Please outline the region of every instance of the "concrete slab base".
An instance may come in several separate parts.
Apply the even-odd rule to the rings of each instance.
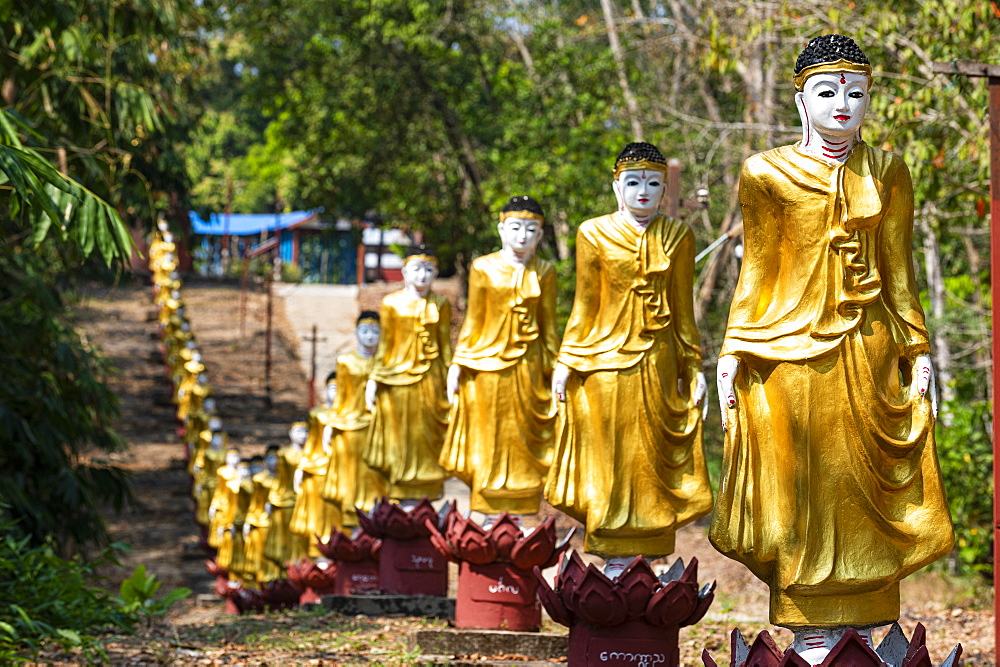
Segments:
[[[455,608],[455,600],[448,597],[408,595],[356,595],[352,596],[326,595],[322,597],[322,606],[328,610],[350,616],[360,615],[371,616],[404,616],[437,618],[450,620],[454,618]]]
[[[519,632],[495,630],[419,629],[411,632],[408,639],[408,646],[411,650],[419,646],[424,659],[453,656],[474,656],[485,658],[492,656],[515,656],[546,660],[567,656],[569,635],[554,633]],[[514,664],[524,666],[532,663],[523,661],[511,661],[487,662],[469,657],[463,662],[458,658],[451,658],[451,662],[441,664]]]

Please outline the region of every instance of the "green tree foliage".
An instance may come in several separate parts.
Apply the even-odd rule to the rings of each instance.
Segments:
[[[182,58],[181,20],[194,21],[193,4],[136,0],[132,2],[84,2],[6,3],[0,6],[0,74],[5,111],[0,112],[0,329],[5,342],[0,364],[0,518],[18,520],[18,528],[37,545],[50,539],[62,550],[105,539],[103,508],[121,506],[130,496],[127,474],[104,459],[125,446],[112,428],[118,413],[117,400],[104,383],[109,368],[73,326],[65,307],[73,277],[98,252],[107,266],[120,266],[132,253],[132,241],[122,216],[146,228],[176,197],[167,196],[182,187],[186,176],[176,152],[165,140],[179,125],[170,97],[179,91],[174,75]]]

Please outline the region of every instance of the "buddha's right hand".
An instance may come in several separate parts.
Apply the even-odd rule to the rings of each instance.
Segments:
[[[374,412],[375,410],[377,387],[376,381],[369,379],[367,382],[365,392],[365,399],[366,407],[369,412]]]
[[[736,406],[736,400],[734,388],[734,380],[739,364],[739,359],[731,355],[719,357],[717,368],[717,386],[720,404],[722,425],[724,430],[728,428],[728,410]]]
[[[301,493],[301,487],[303,476],[303,471],[300,469],[296,469],[293,476],[293,490],[295,493],[297,495]]]
[[[461,368],[458,364],[453,364],[449,367],[446,384],[448,400],[450,404],[454,404],[457,399],[457,395],[459,387],[459,381],[461,372]]]
[[[569,367],[561,363],[557,363],[553,371],[552,380],[552,394],[559,402],[565,402],[565,388],[569,377],[570,371]]]

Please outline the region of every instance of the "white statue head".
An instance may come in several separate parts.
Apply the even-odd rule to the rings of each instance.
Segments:
[[[251,479],[252,475],[252,468],[250,462],[245,460],[240,460],[237,465],[238,478],[242,481]]]
[[[264,458],[260,456],[255,456],[250,459],[249,467],[251,475],[254,476],[264,471],[265,467]]]
[[[233,447],[228,449],[225,456],[225,465],[232,468],[236,468],[240,462],[241,459],[239,450]]]
[[[265,467],[271,474],[275,474],[277,470],[278,460],[278,447],[273,445],[268,447],[264,459]]]
[[[211,416],[208,420],[208,427],[210,431],[214,433],[222,430],[222,419],[216,416]]]
[[[163,241],[166,243],[173,243],[174,239],[173,235],[169,232],[165,232],[164,234],[163,232]]]
[[[289,438],[292,444],[298,446],[303,446],[308,437],[308,425],[304,422],[296,422],[290,425]]]
[[[337,392],[337,383],[335,377],[331,378],[328,378],[324,391],[325,402],[327,406],[332,406],[336,398]]]
[[[221,450],[224,444],[224,439],[222,433],[214,432],[211,439],[210,444],[211,448],[216,451]]]
[[[438,273],[438,265],[437,260],[432,251],[422,244],[410,247],[404,260],[402,270],[404,285],[410,290],[424,296],[429,292],[434,279]]]
[[[843,35],[829,34],[812,39],[796,60],[793,79],[797,91],[795,99],[803,130],[802,147],[815,154],[834,159],[844,158],[856,141],[861,139],[861,127],[870,102],[869,90],[872,82],[871,67],[867,58],[854,41]]]
[[[638,224],[648,222],[657,212],[666,191],[666,160],[655,145],[644,142],[635,142],[627,145],[618,156],[615,165],[613,187],[620,211],[627,211]]]
[[[523,263],[531,259],[542,237],[543,232],[544,214],[537,201],[527,195],[513,196],[510,201],[503,207],[497,227],[502,243],[502,251],[508,259]]]
[[[358,353],[367,358],[371,356],[375,351],[377,347],[381,332],[380,323],[380,317],[378,313],[370,310],[366,310],[361,312],[356,322],[355,334],[358,346]]]

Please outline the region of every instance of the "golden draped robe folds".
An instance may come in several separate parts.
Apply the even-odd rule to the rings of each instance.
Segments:
[[[702,448],[701,410],[692,402],[697,373],[701,370],[699,339],[693,316],[694,235],[684,223],[658,215],[641,231],[617,213],[583,222],[577,234],[577,285],[574,304],[557,360],[572,369],[566,387],[566,398],[557,418],[556,447],[544,494],[550,504],[586,524],[585,550],[605,557],[637,555],[658,556],[673,552],[675,530],[712,510],[712,495]]]
[[[722,352],[741,360],[735,379],[736,408],[729,409],[720,493],[709,537],[721,552],[743,563],[771,588],[771,622],[791,626],[874,625],[899,618],[899,580],[947,553],[952,545],[952,530],[936,457],[930,400],[908,395],[911,361],[928,351],[928,340],[914,277],[911,251],[913,196],[908,169],[899,157],[861,143],[844,164],[829,164],[786,146],[750,157],[744,164],[739,189],[745,227],[745,254]]]
[[[386,484],[382,475],[368,466],[362,457],[372,418],[365,405],[365,387],[374,363],[374,357],[367,359],[354,351],[339,356],[337,360],[337,395],[332,409],[333,415],[330,423],[333,430],[331,446],[333,450],[322,495],[325,500],[340,508],[344,526],[356,527],[358,523],[356,507],[368,512],[373,508],[375,501],[386,494]]]
[[[279,449],[276,475],[277,481],[269,490],[268,498],[271,508],[269,529],[264,542],[264,556],[278,565],[283,576],[286,564],[290,561],[295,562],[308,555],[308,539],[290,531],[291,518],[296,499],[296,495],[293,486],[294,473],[302,456],[302,448],[288,445]]]
[[[327,540],[332,529],[342,527],[339,507],[327,502],[322,495],[330,462],[328,434],[326,427],[330,425],[333,417],[333,411],[326,408],[316,408],[309,412],[309,434],[298,463],[298,470],[302,472],[300,489],[296,496],[289,526],[289,530],[307,541],[309,557],[321,557],[316,538]]]
[[[471,488],[471,510],[492,514],[504,511],[519,514],[538,513],[546,473],[551,460],[554,418],[551,412],[550,382],[558,346],[555,312],[556,294],[556,273],[552,263],[534,257],[521,267],[513,266],[499,252],[475,259],[470,270],[468,308],[452,362],[462,367],[457,400],[451,411],[450,423],[439,462],[444,469],[466,482]]]
[[[378,383],[375,413],[366,446],[364,458],[372,468],[384,475],[388,484],[388,495],[395,499],[439,498],[442,494],[446,472],[437,464],[447,426],[449,406],[445,388],[446,372],[451,360],[450,324],[451,308],[447,298],[430,291],[426,298],[414,298],[405,289],[384,297],[380,316],[381,336],[370,378]]]

